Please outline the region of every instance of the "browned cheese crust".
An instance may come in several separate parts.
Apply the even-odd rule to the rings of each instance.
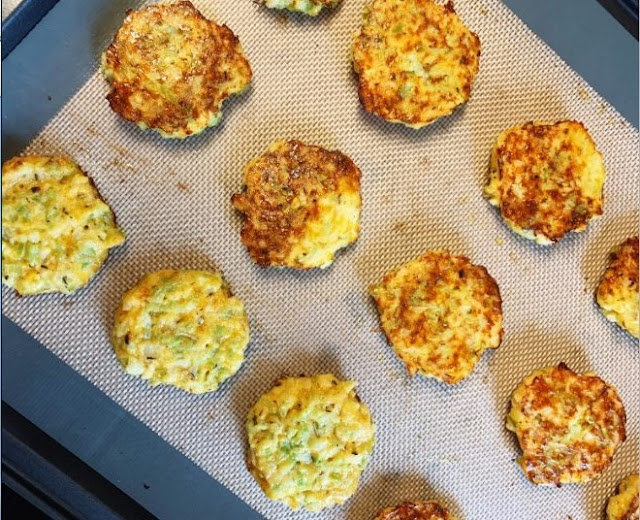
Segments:
[[[374,0],[365,7],[363,24],[353,43],[353,65],[358,77],[358,94],[363,107],[368,111],[388,121],[401,123],[413,128],[420,128],[443,116],[450,114],[455,108],[469,99],[473,82],[479,68],[480,42],[478,36],[466,27],[454,11],[452,1],[442,5],[429,0]]]
[[[453,516],[442,506],[438,503],[434,501],[429,501],[425,502],[419,501],[413,502],[405,502],[398,506],[386,508],[378,514],[375,520],[454,520]]]
[[[596,299],[606,317],[610,320],[617,323],[635,337],[639,338],[639,244],[638,236],[627,239],[611,256],[611,261],[596,292]]]
[[[639,478],[639,474],[632,474],[619,483],[615,495],[611,496],[608,502],[606,511],[607,513],[607,520],[640,520],[639,495],[639,485],[638,487]]]
[[[444,250],[428,252],[388,273],[379,284],[371,287],[370,292],[379,310],[382,328],[389,342],[396,353],[405,364],[410,375],[420,374],[438,379],[448,384],[456,384],[469,375],[485,350],[499,347],[502,338],[503,324],[500,292],[497,284],[484,267],[475,265],[466,257],[453,255]]]
[[[626,437],[626,416],[623,404],[616,389],[593,374],[577,374],[562,363],[555,367],[551,367],[536,371],[525,379],[513,394],[507,428],[515,432],[523,453],[518,461],[530,481],[536,484],[559,486],[566,483],[585,483],[597,477],[609,467],[617,450]]]
[[[238,39],[228,27],[206,19],[188,0],[179,2],[154,4],[136,11],[129,10],[123,24],[103,56],[103,69],[112,89],[107,98],[113,110],[127,120],[138,124],[143,128],[153,128],[165,137],[185,138],[219,122],[222,102],[230,95],[243,91],[251,81],[252,72]]]
[[[245,169],[244,176],[245,189],[243,193],[233,195],[232,200],[234,207],[245,215],[246,219],[241,235],[242,241],[247,248],[252,259],[260,266],[285,266],[295,268],[324,267],[332,262],[336,250],[356,240],[359,231],[360,199],[360,172],[356,165],[344,154],[293,140],[288,142],[280,141],[275,143],[262,155],[252,160]]]
[[[575,121],[564,121],[555,124],[529,123],[506,130],[499,136],[492,152],[489,183],[485,189],[485,195],[493,205],[498,206],[505,221],[516,232],[541,244],[552,244],[571,231],[583,231],[591,219],[603,213],[603,188],[605,173],[602,157],[583,124]]]

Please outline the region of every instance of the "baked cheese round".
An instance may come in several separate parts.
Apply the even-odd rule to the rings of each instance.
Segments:
[[[413,501],[411,502],[405,502],[398,506],[386,508],[379,513],[375,520],[456,520],[445,508],[435,501]]]
[[[294,509],[303,507],[310,511],[318,511],[346,501],[356,491],[360,477],[368,462],[374,445],[374,426],[368,409],[354,393],[355,381],[340,381],[330,373],[311,377],[293,377],[280,380],[275,387],[260,398],[248,413],[247,426],[249,445],[248,465],[251,472],[268,498],[281,502]]]
[[[355,241],[359,235],[361,202],[360,189],[360,171],[350,158],[337,151],[331,151],[297,141],[277,141],[265,153],[249,162],[244,171],[244,192],[233,196],[232,203],[246,218],[241,234],[241,238],[252,259],[260,266],[274,266],[304,269],[319,267],[324,268],[331,264],[337,251]]]
[[[520,235],[543,245],[555,243],[567,233],[584,231],[589,221],[603,213],[603,189],[605,178],[605,171],[603,159],[583,124],[575,121],[564,121],[556,123],[528,123],[508,129],[499,135],[491,153],[489,181],[483,192],[491,204],[498,207],[507,226]]]
[[[395,352],[405,364],[410,375],[420,374],[437,379],[449,384],[457,383],[469,375],[485,350],[499,347],[503,332],[503,323],[500,292],[497,284],[484,267],[473,265],[468,258],[451,254],[447,251],[437,250],[428,252],[388,273],[379,284],[371,287],[369,291],[377,306],[383,331]]]
[[[113,212],[101,197],[92,181],[75,162],[65,157],[27,156],[11,158],[2,166],[2,282],[24,296],[51,292],[72,293],[85,286],[100,269],[107,257],[110,249],[123,243],[126,237],[116,224]]]
[[[197,134],[220,121],[222,102],[231,95],[241,93],[251,84],[252,72],[238,39],[228,27],[206,19],[188,0],[172,3],[156,3],[138,10],[129,10],[122,26],[116,34],[112,43],[102,57],[102,70],[112,89],[107,97],[112,109],[126,120],[136,123],[143,129],[151,128],[168,138],[183,138]]]
[[[577,374],[562,363],[555,367],[550,367],[535,371],[516,388],[511,399],[511,409],[507,419],[507,429],[516,433],[523,455],[517,460],[528,479],[535,484],[559,486],[568,483],[586,483],[597,477],[611,464],[614,454],[626,437],[626,417],[624,407],[617,390],[593,374]]]
[[[125,294],[116,313],[111,338],[115,353],[123,369],[129,374],[148,380],[151,385],[166,384],[197,394],[213,391],[223,382],[237,372],[244,360],[244,353],[249,340],[249,321],[242,301],[232,295],[228,285],[219,272],[188,270],[161,270],[147,275]]]
[[[639,474],[633,474],[621,481],[617,489],[617,493],[609,498],[606,510],[607,516],[607,520],[640,520],[639,497]]]
[[[314,16],[318,15],[322,10],[324,8],[332,8],[338,5],[341,0],[262,0],[262,2],[266,7],[276,9],[285,9],[294,12],[299,12],[307,15]]]
[[[596,300],[606,318],[616,323],[635,337],[639,338],[639,246],[638,235],[627,240],[617,248],[611,256],[611,261],[596,291]]]
[[[443,116],[449,115],[457,107],[469,99],[473,82],[479,68],[480,42],[478,36],[466,27],[454,10],[452,1],[442,5],[429,0],[373,0],[365,8],[362,27],[356,35],[352,50],[354,68],[358,78],[358,94],[363,107],[369,112],[391,122],[401,123],[412,128],[420,128]]]

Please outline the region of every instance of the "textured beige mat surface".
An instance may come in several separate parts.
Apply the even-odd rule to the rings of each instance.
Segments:
[[[466,24],[478,33],[482,42],[481,68],[469,104],[451,116],[417,132],[383,122],[361,110],[348,57],[351,38],[360,23],[362,0],[346,0],[340,10],[312,19],[272,13],[250,1],[200,0],[195,3],[207,15],[229,25],[239,37],[255,71],[252,90],[227,104],[222,125],[186,142],[166,141],[118,119],[106,103],[107,84],[96,73],[29,146],[28,152],[71,154],[92,177],[129,236],[126,245],[115,252],[91,284],[76,295],[17,298],[3,287],[4,312],[86,378],[268,518],[371,519],[380,508],[405,500],[439,498],[463,519],[601,519],[606,500],[618,481],[638,467],[640,372],[638,343],[600,316],[592,294],[605,267],[609,250],[638,229],[638,133],[497,0],[458,0],[457,8]],[[297,514],[266,500],[246,469],[244,419],[249,406],[282,375],[328,372],[358,381],[358,393],[369,406],[377,425],[377,444],[357,494],[343,506],[317,515]],[[215,265],[222,269],[237,295],[245,301],[253,328],[246,364],[218,393],[195,397],[171,388],[152,388],[120,371],[107,339],[113,314],[122,293],[147,272],[165,267],[202,268]],[[238,237],[242,219],[231,208],[230,196],[240,188],[243,164],[278,138],[295,138],[343,151],[362,169],[363,208],[361,238],[327,270],[307,273],[259,269],[251,263]],[[505,334],[501,349],[485,355],[467,381],[451,388],[427,379],[410,380],[379,332],[377,313],[365,290],[391,268],[431,248],[448,248],[486,266],[500,286],[504,302]],[[606,159],[605,214],[583,234],[571,236],[552,248],[538,247],[510,233],[481,195],[493,139],[503,128],[530,120],[556,120],[569,118],[583,121]],[[529,483],[513,460],[519,455],[514,436],[503,428],[509,397],[517,383],[534,369],[563,361],[577,371],[594,371],[620,390],[628,415],[628,439],[603,477],[583,487],[538,488]]]
[[[1,4],[2,16],[2,20],[6,19],[21,2],[23,0],[2,0]]]

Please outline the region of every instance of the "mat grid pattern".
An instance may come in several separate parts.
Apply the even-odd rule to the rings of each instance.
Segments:
[[[383,507],[409,499],[439,499],[463,520],[602,519],[604,504],[618,481],[638,468],[638,421],[640,409],[640,356],[637,342],[601,317],[592,297],[611,248],[638,231],[638,133],[498,0],[458,0],[456,7],[466,24],[479,34],[482,44],[481,68],[468,105],[419,132],[386,123],[362,111],[348,57],[351,39],[360,22],[362,0],[345,0],[339,9],[312,19],[270,12],[250,1],[200,0],[195,2],[204,14],[230,26],[239,37],[255,73],[251,91],[225,104],[222,125],[188,141],[166,141],[117,118],[104,99],[109,89],[97,71],[26,149],[27,153],[68,153],[91,175],[129,237],[125,246],[115,251],[90,285],[76,295],[17,298],[3,286],[4,312],[50,350],[267,518],[368,519]],[[246,469],[244,419],[249,408],[280,376],[328,372],[357,381],[360,398],[369,406],[377,426],[376,447],[357,494],[343,506],[318,514],[294,513],[266,499]],[[208,268],[220,267],[251,317],[252,339],[244,367],[216,393],[196,397],[171,388],[152,388],[120,371],[107,337],[120,296],[148,271],[164,268]],[[241,220],[231,207],[230,196],[240,188],[244,163],[280,138],[294,138],[346,152],[362,170],[362,232],[358,242],[338,256],[334,265],[326,270],[302,273],[254,267],[240,241]],[[384,340],[367,287],[392,268],[431,248],[447,248],[485,266],[498,282],[504,299],[505,333],[501,348],[483,356],[470,378],[453,388],[421,377],[411,380]],[[604,215],[584,233],[571,236],[552,248],[539,247],[510,232],[482,196],[492,141],[504,128],[533,119],[543,121],[574,119],[584,122],[604,156],[607,169]],[[628,411],[628,437],[610,469],[599,479],[583,487],[546,488],[531,486],[513,460],[519,455],[514,436],[503,428],[510,395],[519,381],[535,369],[562,361],[577,371],[593,371],[618,388]]]
[[[23,0],[2,0],[1,4],[2,16],[2,21],[4,21],[18,6]]]

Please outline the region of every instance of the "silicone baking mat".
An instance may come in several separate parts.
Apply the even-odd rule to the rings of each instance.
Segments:
[[[16,7],[20,4],[21,0],[2,0],[1,4],[2,10],[2,20],[6,19]]]
[[[468,105],[419,132],[381,121],[361,110],[349,58],[350,41],[360,22],[363,0],[345,0],[340,8],[313,19],[272,12],[250,1],[200,0],[195,2],[204,14],[230,26],[239,37],[255,73],[251,91],[226,103],[221,125],[187,141],[168,141],[120,120],[105,102],[108,87],[97,71],[30,144],[26,152],[69,154],[91,175],[129,237],[125,246],[116,250],[91,284],[76,295],[18,298],[3,286],[4,312],[49,349],[267,518],[371,519],[380,508],[409,499],[439,499],[463,519],[601,519],[606,501],[620,479],[638,468],[638,419],[640,399],[640,358],[637,342],[600,316],[592,294],[605,267],[610,249],[638,230],[638,133],[498,0],[458,0],[456,7],[466,24],[479,34],[482,44],[481,67]],[[344,505],[318,514],[296,513],[266,499],[246,469],[244,418],[251,404],[281,376],[327,372],[358,381],[358,394],[370,408],[377,426],[376,447],[357,494]],[[162,268],[204,268],[218,266],[245,303],[251,320],[252,339],[243,369],[216,393],[196,397],[172,388],[153,387],[120,371],[107,337],[120,296],[145,273]],[[254,267],[239,239],[241,220],[231,207],[230,196],[239,189],[245,163],[280,138],[294,138],[346,152],[362,170],[362,236],[326,270],[303,273]],[[453,388],[421,377],[410,379],[380,333],[377,313],[366,289],[388,270],[431,248],[447,248],[485,266],[499,283],[504,301],[505,333],[501,348],[482,357],[471,377]],[[481,195],[493,140],[502,129],[530,120],[550,121],[572,118],[584,122],[604,156],[607,169],[605,213],[585,233],[569,236],[553,247],[541,248],[512,234]],[[563,361],[576,371],[593,371],[618,388],[628,411],[628,436],[609,471],[588,485],[545,488],[530,485],[514,461],[519,453],[514,436],[503,428],[510,394],[519,381],[535,369]]]

